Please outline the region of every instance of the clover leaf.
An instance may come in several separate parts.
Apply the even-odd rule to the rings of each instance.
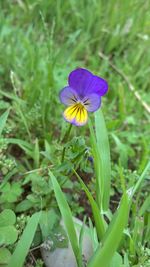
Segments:
[[[18,234],[18,233],[14,225],[16,221],[16,217],[14,212],[13,211],[9,209],[6,209],[0,213],[0,245],[7,245],[12,244],[17,240]]]

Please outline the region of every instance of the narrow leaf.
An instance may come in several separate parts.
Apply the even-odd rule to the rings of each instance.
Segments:
[[[148,211],[148,210],[150,206],[150,195],[148,195],[144,201],[144,202],[141,207],[139,211],[139,215],[140,217],[143,216],[146,211]]]
[[[103,181],[103,193],[102,191],[103,198],[102,200],[103,204],[103,208],[104,210],[108,210],[110,195],[110,187],[111,171],[110,152],[108,136],[105,122],[102,111],[101,109],[96,112],[95,113],[95,124],[96,138],[98,151],[100,156],[101,164],[101,170],[100,177]]]
[[[9,110],[5,111],[0,117],[0,137],[4,128],[9,114]]]
[[[37,138],[35,142],[34,153],[34,168],[39,168],[40,157],[39,144],[38,140]]]
[[[96,202],[95,201],[92,195],[88,189],[88,188],[84,183],[80,177],[74,169],[74,172],[76,176],[81,184],[81,185],[87,196],[91,206],[94,219],[97,232],[97,233],[99,240],[101,240],[105,232],[106,224],[102,215],[101,214]]]
[[[74,225],[72,216],[71,211],[64,195],[55,177],[51,171],[49,171],[49,172],[53,186],[53,187],[55,194],[56,199],[62,216],[64,221],[65,226],[71,243],[72,248],[74,252],[75,257],[79,267],[82,266],[82,259],[81,254],[79,248],[78,241]]]
[[[101,212],[102,211],[103,211],[102,203],[103,195],[103,180],[101,176],[101,162],[96,140],[95,135],[92,124],[90,120],[89,118],[89,121],[90,137],[92,149],[94,160],[94,165],[96,177],[96,201],[98,206]]]
[[[33,145],[32,145],[29,143],[23,140],[14,138],[4,138],[3,140],[7,142],[7,144],[13,144],[18,145],[21,149],[25,151],[26,154],[30,156],[30,157],[34,159],[34,155],[33,151],[34,151]]]
[[[131,200],[132,198],[141,185],[141,184],[145,178],[147,172],[150,168],[150,161],[149,161],[146,166],[144,170],[139,178],[132,191],[131,196]]]
[[[123,231],[126,225],[128,217],[129,209],[129,202],[126,194],[124,194],[121,201],[120,206],[115,215],[114,216],[115,219],[111,222],[106,233],[106,235],[102,241],[102,247],[100,244],[96,251],[94,255],[88,265],[88,267],[108,267],[113,257],[114,256],[122,237]]]
[[[10,259],[9,263],[7,267],[22,267],[24,266],[24,262],[29,250],[33,240],[37,227],[39,222],[40,216],[41,213],[35,213],[29,220],[18,243],[17,244],[16,248],[13,254]]]

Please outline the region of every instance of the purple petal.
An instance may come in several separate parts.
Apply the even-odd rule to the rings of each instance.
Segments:
[[[73,88],[77,93],[80,97],[80,99],[84,98],[87,94],[98,94],[99,96],[103,96],[107,91],[108,90],[108,86],[107,82],[103,79],[97,76],[94,76],[92,73],[85,69],[79,68],[71,72],[68,78],[69,86]]]
[[[70,87],[71,87],[82,97],[84,97],[85,88],[86,89],[88,88],[90,83],[91,83],[93,75],[88,70],[79,68],[80,69],[77,69],[71,72],[68,78],[68,82]]]
[[[93,78],[91,84],[89,88],[88,93],[95,93],[99,95],[100,96],[101,96],[105,95],[108,90],[108,85],[106,81],[100,77],[96,76],[93,75]]]
[[[100,108],[101,102],[101,97],[97,94],[91,94],[89,95],[88,95],[82,99],[82,103],[83,103],[87,111],[91,112],[95,112],[96,110]]]
[[[64,104],[68,106],[75,104],[78,100],[78,96],[75,90],[74,90],[68,86],[64,88],[60,91],[59,98],[60,96],[60,101]]]

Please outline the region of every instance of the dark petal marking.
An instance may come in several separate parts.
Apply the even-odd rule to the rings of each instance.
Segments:
[[[87,111],[92,112],[96,111],[100,106],[101,102],[101,99],[99,95],[97,94],[90,94],[88,95],[82,100],[85,107]]]
[[[74,116],[76,116],[79,110],[82,109],[77,103],[76,106],[77,107],[75,107],[73,112],[71,114],[72,116],[75,111],[76,111],[76,115]]]
[[[67,86],[68,87],[65,87],[61,90],[59,94],[60,100],[62,103],[68,106],[72,105],[77,102],[78,98],[78,95],[77,97],[76,93],[71,87]]]
[[[86,98],[88,99],[84,100],[83,104],[84,103],[85,103],[90,99]]]
[[[72,98],[70,98],[72,101],[76,103],[76,100]]]
[[[78,107],[78,105],[74,105],[76,106],[74,107],[72,112],[71,114],[72,116]]]
[[[77,97],[74,95],[73,95],[75,100],[78,101]]]
[[[67,108],[64,113],[63,116],[64,114],[64,119],[72,124],[76,125],[77,126],[82,126],[86,124],[88,116],[87,111],[83,105],[81,104],[83,103],[78,103],[72,106]]]

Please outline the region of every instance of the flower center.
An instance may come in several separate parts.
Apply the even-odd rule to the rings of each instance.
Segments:
[[[84,104],[80,101],[77,101],[77,105],[79,109],[80,109],[84,108]]]

